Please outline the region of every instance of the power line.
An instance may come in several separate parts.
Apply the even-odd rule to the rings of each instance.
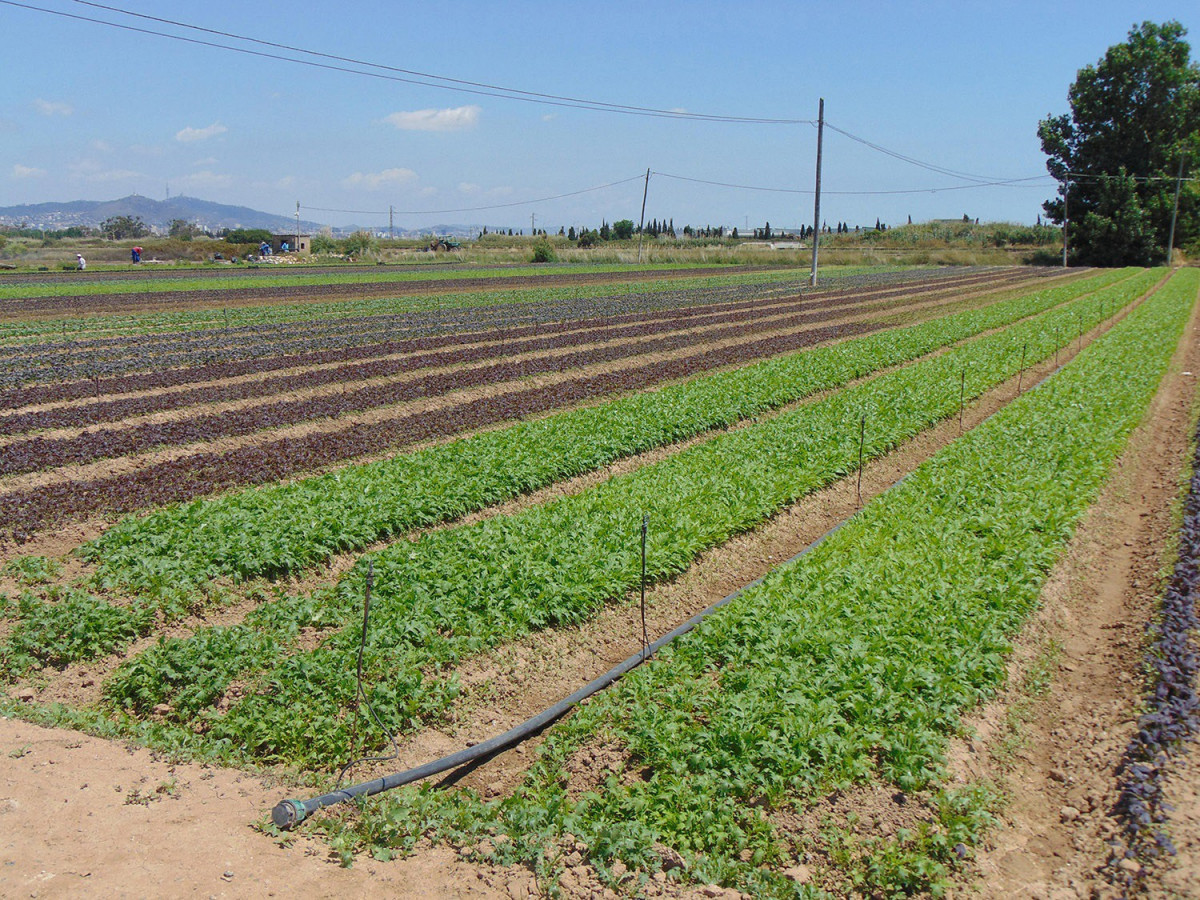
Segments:
[[[1067,177],[1072,181],[1078,183],[1085,180],[1095,183],[1105,180],[1124,177],[1137,182],[1146,182],[1159,181],[1174,182],[1178,181],[1185,182],[1195,182],[1200,181],[1200,177],[1184,177],[1180,178],[1174,175],[1154,176],[1119,175],[1067,172]]]
[[[854,141],[888,156],[936,173],[984,184],[994,184],[1024,180],[1026,179],[1005,179],[993,176],[986,176],[956,171],[936,164],[925,162],[890,149],[861,137],[857,136],[826,121],[826,127]]]
[[[812,124],[811,120],[727,116],[696,113],[619,104],[523,90],[428,73],[287,45],[136,12],[87,0],[73,0],[78,4],[227,38],[319,57],[447,83],[446,85],[428,85],[438,87],[482,89],[491,92],[502,92],[501,96],[513,95],[509,99],[531,99],[535,102],[548,101],[577,105],[590,109],[603,109],[638,114],[666,115],[672,117],[724,122],[739,122],[759,124]]]
[[[540,104],[638,116],[730,124],[790,125],[812,124],[810,120],[759,117],[746,117],[688,112],[683,110],[633,106],[533,92],[436,75],[279,44],[229,32],[224,32],[82,0],[74,2],[112,12],[255,44],[379,70],[373,71],[304,59],[140,27],[9,0],[0,0],[0,4],[139,34],[148,35],[270,60],[283,61],[314,68],[457,92]]]
[[[642,173],[632,177],[596,186],[551,196],[492,205],[434,210],[406,210],[394,209],[390,211],[396,214],[415,215],[426,215],[493,210],[547,202],[597,191],[643,179]],[[311,207],[304,207],[313,211],[345,213],[367,215],[387,215],[389,210],[357,210]]]
[[[1023,183],[1049,179],[1051,175],[1043,175],[1016,179],[1006,179],[968,184],[914,189],[893,190],[841,191],[822,190],[822,194],[848,196],[866,196],[933,193],[997,186],[1028,187],[1040,187],[1041,185]],[[812,189],[795,189],[749,185],[706,180],[656,171],[651,174],[677,180],[742,190],[748,190],[772,193],[811,195],[815,193]]]

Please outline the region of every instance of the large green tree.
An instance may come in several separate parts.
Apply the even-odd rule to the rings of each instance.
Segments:
[[[122,215],[108,217],[100,225],[100,231],[105,237],[114,240],[146,237],[151,231],[140,217]]]
[[[1166,258],[1178,172],[1182,161],[1184,177],[1200,173],[1200,67],[1191,61],[1185,28],[1176,21],[1157,24],[1146,22],[1132,29],[1125,42],[1110,47],[1101,60],[1080,70],[1068,94],[1071,113],[1042,119],[1038,132],[1050,174],[1059,181],[1058,197],[1043,204],[1048,217],[1056,223],[1063,223],[1065,197],[1071,262],[1086,265],[1148,265]],[[1180,193],[1175,247],[1200,240],[1200,185],[1185,180]]]

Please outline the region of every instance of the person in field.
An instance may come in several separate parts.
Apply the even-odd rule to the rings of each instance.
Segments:
[[[80,272],[86,269],[86,261],[82,255],[77,253],[76,255],[77,259],[77,268]]]

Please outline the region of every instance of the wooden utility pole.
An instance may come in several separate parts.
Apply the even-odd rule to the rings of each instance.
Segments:
[[[639,225],[638,264],[642,263],[642,246],[644,227],[644,216],[648,192],[648,183],[650,175],[650,167],[646,172],[642,207]]]
[[[1173,256],[1173,247],[1180,191],[1182,177],[1184,158],[1181,149],[1180,154],[1179,166],[1177,174],[1177,182],[1174,197],[1174,203],[1169,235],[1167,264],[1169,268],[1172,264]]]
[[[819,239],[820,229],[820,203],[824,110],[824,100],[820,97],[819,106],[817,153],[816,160],[814,210],[814,221],[812,239],[812,255],[810,281],[810,286],[816,287],[817,283]]]
[[[299,252],[300,244],[300,202],[296,201],[296,251]]]
[[[393,206],[389,203],[389,240],[394,240],[394,215]]]

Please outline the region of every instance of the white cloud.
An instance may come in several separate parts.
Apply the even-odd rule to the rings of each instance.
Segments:
[[[219,187],[227,187],[231,185],[233,180],[231,176],[206,170],[186,175],[175,180],[178,183],[190,187],[206,188]]]
[[[553,121],[558,118],[558,115],[554,113],[549,113],[542,115],[542,121],[547,122]]]
[[[203,140],[222,134],[228,131],[227,127],[215,122],[204,128],[198,128],[186,127],[175,134],[175,140],[182,142],[191,142]]]
[[[68,165],[68,170],[73,178],[90,182],[102,183],[140,178],[142,173],[130,170],[114,169],[107,168],[95,159],[85,158]]]
[[[477,194],[481,191],[481,186],[477,184],[463,182],[458,185],[459,192],[470,195]]]
[[[110,182],[142,177],[140,173],[130,170],[106,170],[92,173],[86,176],[88,180],[95,182]]]
[[[34,100],[34,105],[41,114],[47,116],[70,116],[74,111],[73,107],[69,104],[57,101],[50,101],[40,98]]]
[[[199,166],[203,166],[208,167],[214,165],[218,162],[217,158],[211,156],[194,161],[192,165]]]
[[[92,141],[90,146],[95,150],[99,152],[112,152],[113,148],[110,143],[102,139],[96,139]]]
[[[453,131],[473,128],[477,123],[482,108],[475,104],[461,107],[444,109],[428,109],[393,113],[383,120],[402,130],[427,131]]]
[[[14,164],[12,171],[12,177],[23,179],[37,178],[46,175],[46,170],[34,167],[29,167],[18,164]]]
[[[342,185],[348,188],[365,188],[369,190],[378,190],[385,187],[391,187],[413,181],[418,177],[415,172],[406,168],[392,168],[376,173],[368,173],[356,172],[344,179]]]

